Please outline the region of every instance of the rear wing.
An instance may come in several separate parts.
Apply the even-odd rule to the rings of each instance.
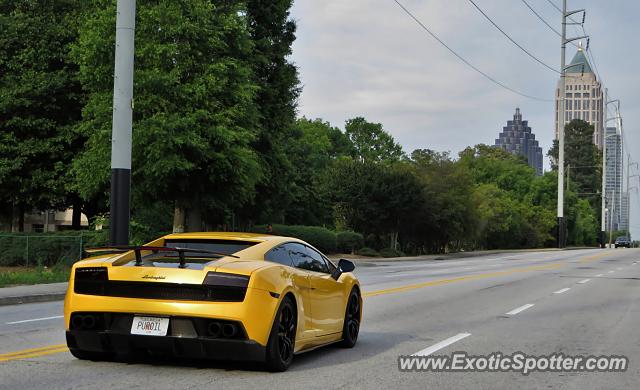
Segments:
[[[146,246],[115,246],[97,247],[85,248],[86,253],[124,253],[134,251],[135,253],[136,261],[135,266],[142,266],[143,264],[141,251],[150,251],[155,253],[164,252],[174,252],[178,254],[180,262],[179,268],[186,268],[186,258],[185,253],[193,253],[210,254],[221,257],[229,257],[240,258],[232,254],[225,253],[202,249],[177,247],[155,246]]]

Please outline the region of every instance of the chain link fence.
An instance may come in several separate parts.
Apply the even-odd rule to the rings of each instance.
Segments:
[[[21,266],[30,267],[52,267],[58,265],[70,266],[77,261],[84,257],[84,248],[88,247],[106,245],[108,233],[101,231],[92,231],[88,232],[72,232],[64,234],[48,233],[12,233],[0,234],[0,266],[9,267]]]

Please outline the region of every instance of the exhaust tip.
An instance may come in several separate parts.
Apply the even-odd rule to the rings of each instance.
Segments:
[[[72,328],[77,329],[81,328],[83,323],[83,316],[79,315],[74,315],[71,320],[71,322]]]
[[[217,322],[210,322],[208,326],[208,331],[210,336],[214,337],[218,337],[221,335],[222,331],[222,326]]]
[[[235,325],[231,324],[225,324],[222,329],[222,333],[224,337],[229,338],[230,338],[234,337],[237,333],[237,329]]]
[[[87,315],[82,318],[82,324],[83,328],[88,329],[92,329],[94,328],[96,324],[96,320],[94,316],[92,315]]]

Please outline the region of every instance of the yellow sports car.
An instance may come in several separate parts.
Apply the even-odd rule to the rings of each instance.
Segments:
[[[144,354],[234,360],[262,361],[273,371],[286,371],[295,354],[320,346],[338,342],[345,347],[353,347],[357,340],[362,313],[362,300],[359,283],[353,274],[354,264],[347,260],[340,260],[337,266],[309,244],[295,238],[243,233],[183,233],[164,236],[144,246],[99,248],[92,251],[103,253],[76,263],[73,267],[65,300],[66,343],[74,356],[81,359],[101,360]]]

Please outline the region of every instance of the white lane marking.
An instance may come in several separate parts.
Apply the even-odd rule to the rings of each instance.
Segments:
[[[579,281],[578,284],[584,284],[590,281],[592,279],[586,279]]]
[[[607,272],[609,273],[613,273],[615,271],[612,270],[610,271]]]
[[[506,313],[506,315],[515,315],[530,308],[534,306],[534,304],[526,304],[522,306],[512,310]]]
[[[61,314],[60,316],[56,316],[40,318],[25,320],[9,322],[4,323],[7,325],[17,324],[31,322],[37,321],[41,321],[53,319],[63,318],[63,317]]]
[[[449,338],[431,346],[415,353],[411,356],[428,356],[437,351],[450,345],[467,337],[471,335],[470,333],[461,333]]]
[[[570,288],[564,288],[560,290],[554,292],[554,294],[561,294],[570,290]]]
[[[596,275],[596,277],[602,277],[603,275],[604,274],[600,274]]]

